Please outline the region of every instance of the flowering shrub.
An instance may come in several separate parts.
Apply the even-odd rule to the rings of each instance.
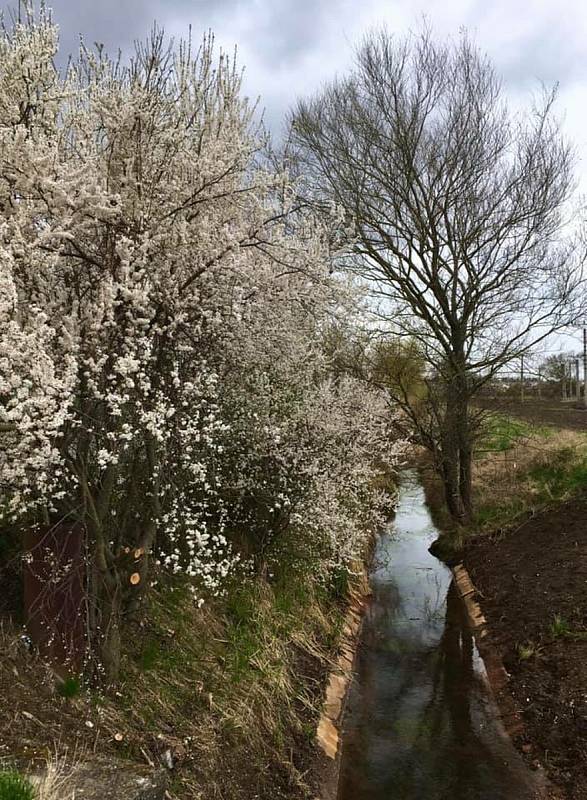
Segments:
[[[247,101],[240,97],[240,74],[223,54],[216,59],[210,37],[194,55],[186,43],[172,53],[156,31],[126,69],[84,50],[63,78],[52,67],[58,39],[50,20],[43,16],[0,38],[0,244],[0,481],[10,521],[33,526],[82,521],[88,556],[88,643],[110,674],[116,672],[120,650],[119,618],[148,584],[149,562],[155,557],[162,568],[189,576],[197,601],[218,591],[239,562],[263,568],[290,544],[322,573],[352,559],[363,542],[367,509],[376,509],[372,486],[379,461],[396,459],[382,396],[337,373],[323,345],[331,320],[354,302],[352,290],[329,273],[329,230],[300,205],[295,183],[263,155],[266,143]]]

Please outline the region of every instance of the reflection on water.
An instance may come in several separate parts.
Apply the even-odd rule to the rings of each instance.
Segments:
[[[514,748],[501,734],[482,677],[482,666],[447,568],[427,551],[438,534],[431,521],[415,471],[405,472],[395,520],[378,541],[371,578],[373,597],[365,618],[356,667],[357,674],[351,690],[344,728],[338,800],[523,800],[534,796],[530,777]]]

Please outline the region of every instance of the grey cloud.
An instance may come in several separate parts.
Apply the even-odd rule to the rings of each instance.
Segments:
[[[247,35],[255,41],[260,60],[270,68],[291,64],[315,47],[319,47],[321,38],[342,9],[343,3],[334,3],[330,0],[299,0],[295,2],[287,0],[272,3],[258,16],[252,17],[247,28]]]
[[[135,40],[145,38],[155,21],[164,26],[169,20],[186,19],[185,30],[190,22],[196,31],[209,29],[218,18],[232,13],[238,4],[238,0],[136,0],[54,0],[51,4],[54,20],[59,25],[63,55],[76,51],[81,34],[88,45],[100,41],[110,53],[129,50]]]
[[[581,51],[583,45],[573,41],[566,31],[559,29],[545,28],[534,32],[509,52],[506,57],[499,60],[498,66],[506,85],[523,87],[534,81],[542,81],[549,85],[556,83],[566,84],[579,80],[584,80],[587,76],[587,61]]]
[[[552,2],[520,3],[510,0],[447,0],[441,6],[434,0],[345,0],[48,0],[53,6],[55,20],[61,27],[62,53],[76,52],[80,33],[87,43],[102,42],[110,53],[131,51],[134,39],[144,39],[155,19],[175,35],[186,34],[190,23],[196,39],[208,28],[213,28],[222,47],[239,46],[240,61],[246,68],[246,91],[253,96],[261,95],[271,127],[278,130],[284,113],[298,95],[311,91],[350,62],[352,45],[369,26],[385,21],[399,34],[417,26],[423,13],[439,34],[456,33],[461,25],[468,27],[496,64],[512,96],[518,95],[541,80],[549,84],[560,81],[561,88],[583,86],[587,83],[585,49],[587,13],[581,0],[559,0]]]

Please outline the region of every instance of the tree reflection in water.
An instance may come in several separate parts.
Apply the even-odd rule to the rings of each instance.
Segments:
[[[431,525],[422,494],[411,473],[406,483],[409,513],[401,514],[403,493],[391,536],[383,536],[380,546],[387,558],[379,558],[373,581],[373,601],[366,615],[344,729],[338,800],[523,800],[534,796],[533,779],[496,722],[493,704],[488,696],[477,651],[453,583],[446,568],[426,552],[431,538]],[[414,515],[424,515],[425,523]]]

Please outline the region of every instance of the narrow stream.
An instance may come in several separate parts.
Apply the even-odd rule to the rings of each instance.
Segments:
[[[524,800],[537,796],[535,780],[503,732],[497,719],[494,704],[485,685],[483,664],[464,619],[461,603],[454,589],[450,570],[427,551],[438,534],[425,504],[424,493],[415,470],[404,471],[396,517],[378,541],[371,578],[372,601],[366,614],[344,726],[338,800]]]

